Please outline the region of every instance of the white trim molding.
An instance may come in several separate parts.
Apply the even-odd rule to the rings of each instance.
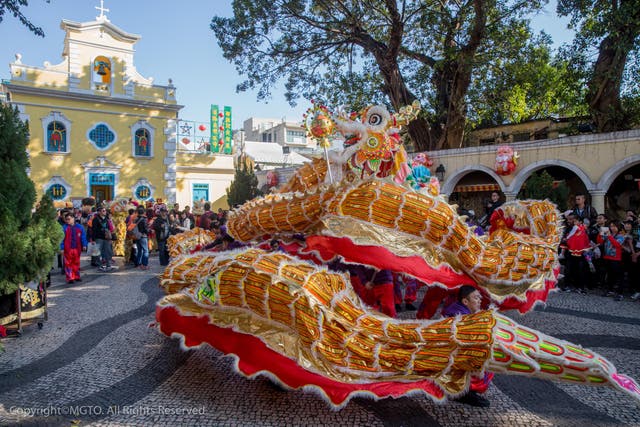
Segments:
[[[90,180],[91,174],[114,174],[114,189],[113,200],[115,200],[117,196],[117,192],[119,181],[120,169],[123,167],[110,161],[103,156],[99,156],[89,162],[80,165],[85,169],[85,177],[86,195],[87,197],[91,196],[91,185]]]

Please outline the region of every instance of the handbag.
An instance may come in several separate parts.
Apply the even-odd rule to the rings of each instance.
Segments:
[[[100,256],[100,249],[96,242],[90,242],[87,247],[87,252],[89,256]]]

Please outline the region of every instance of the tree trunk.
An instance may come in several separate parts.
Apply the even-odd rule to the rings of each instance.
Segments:
[[[385,83],[383,90],[389,98],[393,107],[397,110],[404,106],[410,105],[417,98],[408,88],[405,83],[400,72],[396,59],[376,58]],[[411,138],[414,141],[417,151],[429,151],[435,148],[432,143],[432,139],[429,132],[430,128],[428,121],[422,117],[418,117],[408,125],[408,131]]]
[[[435,142],[435,149],[462,148],[466,121],[467,107],[465,98],[471,82],[471,65],[466,65],[464,55],[460,61],[449,61],[440,65],[433,74],[433,83],[436,90],[437,108],[433,123],[431,123],[431,136]]]
[[[609,132],[623,129],[628,126],[626,115],[622,108],[620,97],[620,91],[623,74],[629,51],[623,48],[627,44],[618,37],[611,35],[603,40],[599,48],[599,54],[594,69],[593,75],[588,85],[587,101],[598,132]]]

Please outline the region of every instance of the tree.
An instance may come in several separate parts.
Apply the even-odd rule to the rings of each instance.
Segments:
[[[507,45],[501,58],[478,67],[476,73],[484,77],[475,79],[469,92],[469,128],[495,126],[507,123],[517,123],[554,116],[568,117],[588,115],[588,108],[584,100],[585,90],[579,79],[575,79],[567,61],[552,56],[550,37],[544,33],[539,36],[533,36],[528,28],[523,26],[520,36]]]
[[[623,98],[635,92],[634,104],[640,101],[638,94],[638,81],[640,62],[640,7],[636,0],[558,0],[557,13],[561,16],[571,16],[570,27],[578,31],[571,47],[564,51],[566,56],[572,59],[574,67],[582,74],[588,88],[586,98],[593,119],[598,131],[605,132],[629,128],[634,120]],[[596,57],[595,61],[591,61],[591,57]]]
[[[540,200],[549,199],[558,206],[560,210],[564,210],[567,206],[569,191],[567,185],[563,182],[555,182],[552,176],[544,169],[541,173],[535,173],[527,179],[518,197],[521,199],[531,199]]]
[[[293,106],[297,98],[318,99],[328,104],[352,103],[351,109],[358,109],[362,101],[384,101],[397,110],[419,98],[425,108],[423,114],[408,126],[409,133],[420,151],[460,146],[463,138],[467,109],[467,96],[475,68],[498,57],[504,43],[508,43],[514,30],[519,29],[527,13],[539,9],[546,0],[474,0],[450,2],[435,0],[354,0],[350,1],[308,0],[237,0],[233,2],[234,14],[232,18],[214,17],[211,26],[225,55],[247,79],[238,86],[237,90],[258,89],[258,99],[270,97],[272,87],[281,79],[285,79],[286,97]]]
[[[55,218],[55,212],[48,196],[44,195],[32,216],[32,210],[35,199],[35,188],[26,171],[29,165],[26,149],[28,142],[28,126],[20,120],[18,111],[5,104],[0,104],[0,294],[13,293],[21,283],[43,278],[51,268],[53,260],[63,236],[61,229]]]
[[[24,7],[28,7],[28,0],[0,0],[0,24],[3,20],[4,16],[7,11],[15,17],[19,19],[21,23],[27,27],[30,31],[37,35],[41,37],[45,36],[44,32],[41,27],[35,25],[22,13],[21,8]],[[49,0],[44,0],[48,3],[49,3]]]
[[[234,179],[227,190],[227,202],[230,207],[234,207],[254,198],[262,194],[258,188],[258,181],[252,167],[252,162],[249,161],[246,156],[242,155],[238,157],[238,160],[235,169]]]

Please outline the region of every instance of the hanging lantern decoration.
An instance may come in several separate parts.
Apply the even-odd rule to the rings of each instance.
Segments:
[[[182,138],[181,142],[185,145],[189,145],[191,141],[190,140],[189,138],[185,137],[183,138]]]
[[[328,150],[331,145],[329,137],[333,135],[335,131],[335,123],[331,117],[331,113],[326,106],[316,104],[312,99],[312,105],[303,116],[303,125],[307,131],[307,134],[318,141],[318,145],[323,148],[326,161],[329,163],[329,159]],[[330,182],[333,183],[333,178],[331,168],[328,168],[328,174]]]
[[[220,146],[222,146],[224,143],[223,139],[219,139],[218,144]]]
[[[307,110],[306,114],[303,115],[304,125],[309,135],[310,136],[318,141],[320,147],[328,149],[331,144],[329,138],[335,132],[335,124],[329,115],[331,114],[325,106],[313,104],[313,106]]]
[[[206,130],[206,126],[204,124],[200,124],[202,125],[198,125],[200,126],[198,127],[200,131],[204,131]]]

